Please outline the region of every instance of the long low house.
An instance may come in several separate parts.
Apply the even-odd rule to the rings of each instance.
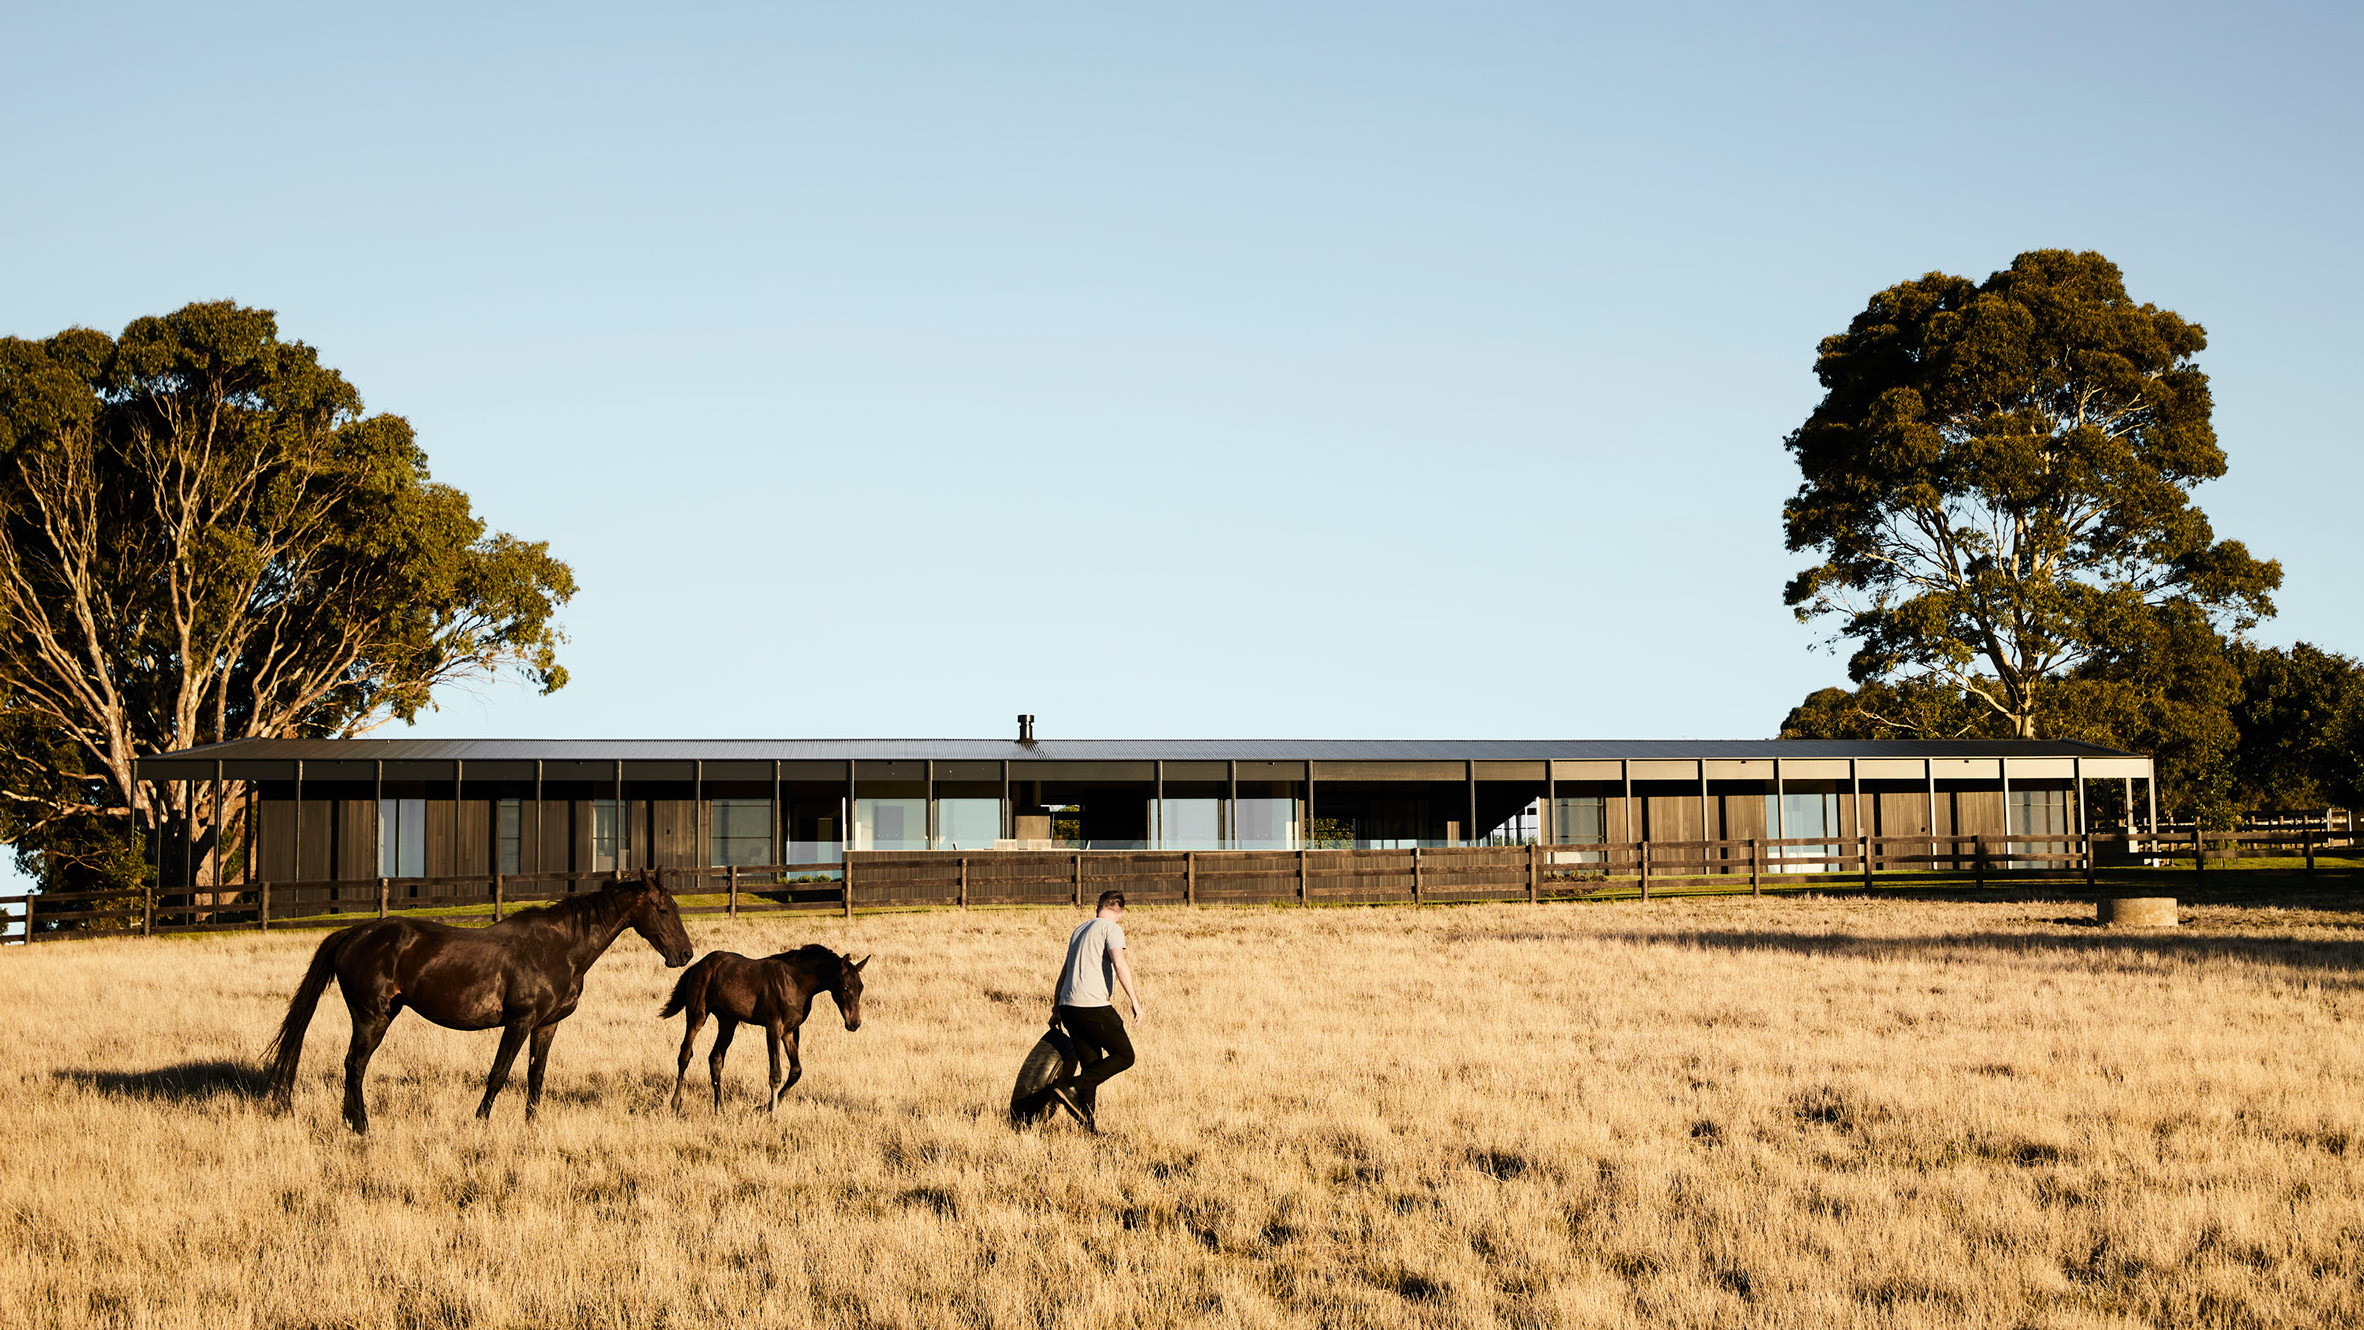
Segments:
[[[141,759],[143,781],[187,783],[177,807],[253,809],[237,879],[286,882],[768,865],[841,865],[850,853],[1361,849],[1735,840],[2083,833],[2091,782],[2111,782],[2123,810],[2152,806],[2148,757],[2069,741],[1034,740],[1027,725],[1018,739],[730,740],[244,740]],[[164,864],[167,880],[196,881],[195,865]]]

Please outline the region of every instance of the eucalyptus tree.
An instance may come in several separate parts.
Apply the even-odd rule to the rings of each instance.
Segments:
[[[2238,634],[2271,613],[2280,567],[2215,534],[2190,491],[2227,470],[2212,424],[2208,380],[2194,360],[2206,344],[2201,325],[2127,295],[2119,269],[2096,252],[2030,251],[1982,282],[1937,272],[1877,292],[1845,331],[1822,341],[1816,370],[1826,395],[1787,442],[1803,481],[1783,510],[1788,547],[1817,559],[1789,582],[1785,599],[1802,621],[1832,624],[1834,639],[1851,641],[1850,678],[1925,701],[1931,688],[1960,695],[2016,737],[2040,734],[2049,690],[2139,652],[2165,632],[2160,616],[2196,613],[2216,631]],[[1921,707],[1902,708],[1894,728],[1910,730]],[[1944,725],[1962,725],[1957,709],[1936,707]]]
[[[440,687],[509,673],[549,692],[565,684],[555,612],[574,592],[573,574],[545,546],[488,530],[462,491],[435,482],[407,421],[365,411],[360,394],[308,345],[280,338],[274,313],[218,301],[134,321],[117,337],[78,327],[41,340],[0,338],[0,835],[49,884],[136,881],[143,833],[187,817],[188,808],[134,782],[136,756],[242,737],[350,736],[428,708]]]

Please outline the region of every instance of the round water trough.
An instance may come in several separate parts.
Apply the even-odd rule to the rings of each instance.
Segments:
[[[2098,902],[2097,923],[2107,927],[2152,928],[2169,928],[2178,926],[2177,900],[2172,897],[2104,897]]]

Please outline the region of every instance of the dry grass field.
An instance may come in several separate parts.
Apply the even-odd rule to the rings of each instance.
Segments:
[[[874,953],[862,1031],[847,1034],[824,998],[806,1031],[806,1076],[774,1118],[761,1113],[762,1041],[738,1041],[726,1112],[666,1110],[679,1025],[653,1016],[672,976],[629,934],[591,975],[583,1008],[558,1034],[542,1120],[522,1122],[521,1074],[489,1126],[469,1117],[496,1038],[399,1020],[374,1065],[371,1137],[350,1137],[335,1116],[345,1019],[332,994],[313,1029],[294,1114],[275,1117],[252,1097],[254,1066],[318,933],[43,945],[0,952],[0,1000],[11,1035],[0,1058],[0,1324],[54,1326],[441,1327],[1400,1325],[2355,1326],[2364,1315],[2364,915],[2204,907],[2175,935],[2119,936],[2070,922],[2089,905],[1765,900],[1367,910],[1135,910],[1127,925],[1149,1006],[1138,1069],[1102,1092],[1102,1138],[1065,1125],[1014,1135],[1002,1121],[1009,1079],[1043,1022],[1046,984],[1073,915],[1050,910],[691,923],[698,945],[762,954],[808,940]]]

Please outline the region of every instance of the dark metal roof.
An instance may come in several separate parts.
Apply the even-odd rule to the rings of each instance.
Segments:
[[[771,761],[928,759],[962,761],[1241,761],[1669,760],[1788,758],[2132,757],[2136,754],[2070,740],[1527,740],[1045,739],[1029,745],[1006,739],[622,739],[418,739],[251,739],[211,745],[140,759],[160,763],[316,760],[451,761]]]

